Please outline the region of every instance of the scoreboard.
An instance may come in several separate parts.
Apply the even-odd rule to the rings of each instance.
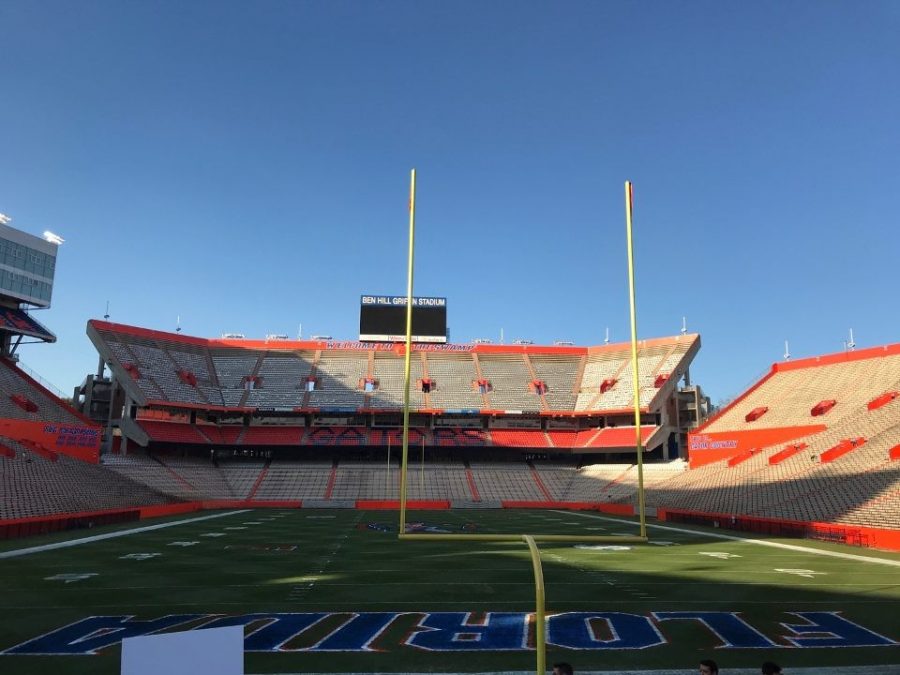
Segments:
[[[406,338],[406,330],[407,300],[406,296],[385,296],[363,295],[361,299],[359,341],[403,342]],[[446,298],[428,297],[414,297],[412,315],[412,342],[447,343]]]

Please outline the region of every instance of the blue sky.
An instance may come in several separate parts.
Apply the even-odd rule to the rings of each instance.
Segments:
[[[860,347],[900,341],[897,283],[900,199],[900,5],[893,2],[488,2],[35,2],[0,0],[0,210],[26,231],[54,230],[67,239],[60,252],[53,307],[36,315],[60,336],[58,344],[24,347],[23,360],[68,393],[97,363],[83,327],[107,307],[115,321],[173,331],[178,314],[185,332],[194,335],[297,333],[356,338],[361,293],[405,294],[408,173],[419,170],[416,294],[446,296],[453,340],[500,336],[600,344],[607,326],[614,341],[628,339],[623,180],[635,181],[639,332],[642,338],[676,334],[683,316],[704,341],[692,374],[715,401],[736,394],[781,356],[786,338],[795,357],[840,351],[851,326]]]

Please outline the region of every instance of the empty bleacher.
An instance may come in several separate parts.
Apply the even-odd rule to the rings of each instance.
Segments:
[[[545,397],[549,408],[553,410],[574,410],[577,399],[576,390],[580,384],[576,381],[583,357],[574,357],[566,355],[536,355],[529,358],[537,380],[543,381],[547,387]]]
[[[534,380],[522,354],[493,354],[479,356],[479,362],[483,378],[490,382],[491,388],[489,395],[490,405],[493,409],[538,410],[543,408],[540,396],[529,389],[529,384]]]
[[[481,500],[523,501],[532,502],[540,502],[547,501],[534,478],[530,466],[524,462],[513,463],[509,462],[499,463],[475,461],[469,461],[470,466],[476,489]]]
[[[484,407],[483,396],[472,386],[479,378],[471,354],[452,354],[432,353],[427,355],[427,364],[429,376],[437,385],[430,393],[431,404],[433,408],[444,409],[479,409]]]
[[[244,405],[248,407],[265,408],[269,407],[288,408],[298,408],[302,405],[307,379],[311,372],[313,355],[309,353],[279,352],[267,352],[263,358],[256,374],[259,379],[259,386],[249,391]]]
[[[235,499],[248,499],[252,490],[265,466],[263,460],[242,460],[240,461],[219,461],[219,469],[223,477]]]
[[[213,341],[93,321],[88,326],[88,334],[137,399],[189,405],[241,408],[286,408],[397,409],[403,398],[403,358],[391,350],[310,348],[309,343],[286,344],[278,349],[253,343],[244,348]],[[411,360],[411,407],[453,410],[483,409],[585,411],[617,410],[631,405],[630,354],[627,343],[602,347],[549,349],[516,347],[479,350],[477,346],[465,351],[430,351],[416,348]],[[659,377],[680,377],[699,348],[699,336],[688,335],[641,342],[641,405],[648,405],[659,391]],[[423,395],[419,382],[429,378],[434,385],[429,393]],[[537,380],[547,386],[542,395],[533,390]],[[366,378],[374,380],[374,391],[365,391]],[[313,391],[305,391],[308,378],[316,380]],[[615,383],[601,392],[601,384],[612,379]],[[488,384],[483,394],[475,384],[481,381]]]
[[[490,431],[491,442],[494,446],[538,448],[550,447],[548,435],[539,429],[497,429],[495,428]]]
[[[405,358],[390,352],[380,352],[374,352],[374,369],[373,378],[377,384],[376,388],[369,396],[367,407],[375,409],[381,408],[398,409],[403,409],[405,382]],[[425,400],[421,387],[416,385],[424,378],[423,362],[418,354],[413,354],[410,363],[410,406],[419,409],[426,407]]]
[[[366,352],[348,351],[323,351],[316,362],[316,388],[308,394],[308,405],[313,408],[334,407],[361,408],[364,403],[366,393],[359,388],[359,382],[367,377],[368,361]]]
[[[220,387],[220,394],[223,400],[223,405],[229,407],[237,407],[241,405],[246,391],[246,384],[247,378],[253,376],[262,355],[255,351],[239,349],[213,349],[211,356]]]
[[[792,368],[782,365],[744,396],[709,423],[703,430],[709,434],[724,430],[735,431],[753,429],[811,425],[823,423],[831,426],[877,396],[894,387],[900,371],[900,355],[890,355],[821,365]],[[836,400],[837,404],[824,415],[814,417],[810,411],[822,400]],[[767,412],[754,421],[747,421],[746,417],[753,409],[767,407]]]
[[[324,499],[332,472],[332,462],[296,461],[273,461],[270,465],[254,496],[254,500],[261,501],[273,500],[278,501],[295,501],[307,499],[320,500]]]
[[[49,515],[85,512],[169,503],[177,500],[169,495],[109,470],[105,467],[87,463],[59,454],[54,461],[45,458],[11,439],[2,439],[3,445],[15,451],[15,457],[0,455],[0,519],[26,518]]]
[[[45,390],[11,362],[0,358],[0,418],[34,420],[67,424],[84,425],[85,421],[60,402],[55,396]]]

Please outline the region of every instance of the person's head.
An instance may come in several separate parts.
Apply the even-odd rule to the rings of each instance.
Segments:
[[[573,675],[573,669],[572,665],[566,662],[559,662],[553,664],[553,675]]]
[[[699,670],[700,675],[718,675],[719,669],[715,661],[710,659],[701,660]]]
[[[762,675],[780,675],[782,672],[781,667],[775,663],[770,661],[767,661],[762,664],[761,669]]]

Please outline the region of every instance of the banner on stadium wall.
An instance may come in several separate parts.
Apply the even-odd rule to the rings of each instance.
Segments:
[[[16,440],[27,440],[51,450],[74,457],[81,460],[95,463],[99,461],[99,455],[101,440],[101,431],[99,427],[90,427],[86,425],[75,425],[16,419],[0,419],[0,435]]]
[[[709,433],[694,433],[688,435],[689,462],[692,468],[729,458],[751,449],[759,449],[784,443],[825,430],[826,425],[812,425],[752,430],[728,431]]]
[[[381,652],[395,649],[422,652],[488,652],[533,650],[533,616],[523,612],[450,612],[268,613],[264,612],[233,616],[210,614],[172,614],[152,619],[136,619],[133,615],[91,616],[0,651],[0,655],[38,656],[95,655],[125,639],[177,628],[186,629],[253,626],[244,639],[245,652],[293,653],[306,652]],[[669,646],[664,630],[671,623],[689,623],[706,630],[711,646],[718,649],[767,649],[864,648],[897,646],[897,642],[844,617],[837,611],[799,611],[782,613],[777,627],[766,634],[743,618],[741,612],[692,610],[637,613],[602,611],[561,612],[547,617],[546,636],[548,645],[564,649],[600,651],[613,650],[639,650]],[[384,637],[392,626],[406,636],[389,643]],[[315,640],[304,636],[315,633]]]
[[[541,419],[522,419],[496,418],[490,420],[490,428],[503,429],[541,429]]]
[[[455,418],[435,417],[433,421],[435,427],[462,428],[472,428],[481,429],[483,425],[481,418]],[[452,410],[454,411],[445,410],[444,413],[477,415],[480,411],[477,409],[469,410]]]

